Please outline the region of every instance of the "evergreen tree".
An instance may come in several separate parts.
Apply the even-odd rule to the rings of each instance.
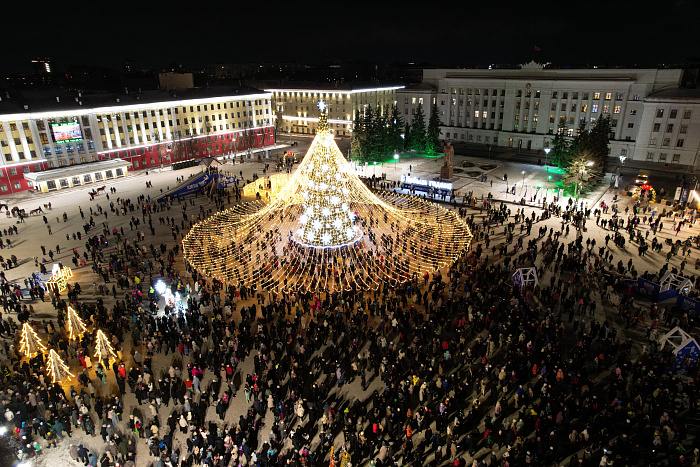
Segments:
[[[390,151],[402,151],[404,148],[404,144],[401,135],[404,125],[403,119],[400,114],[396,105],[392,105],[392,109],[389,123],[390,145]]]
[[[366,135],[364,128],[364,120],[362,112],[356,111],[353,127],[353,133],[351,141],[351,159],[353,159],[361,162],[365,162],[364,147]]]
[[[411,127],[409,123],[406,123],[405,126],[404,130],[403,147],[404,150],[408,150],[410,149]]]
[[[373,127],[373,146],[372,161],[380,162],[384,159],[388,152],[388,120],[387,116],[382,114],[379,108],[376,109]]]
[[[422,109],[422,105],[419,105],[414,113],[411,125],[410,138],[408,145],[410,150],[423,151],[425,148],[426,135],[425,120],[424,114]]]
[[[441,123],[438,114],[437,105],[433,104],[431,108],[431,112],[425,140],[425,152],[429,155],[435,155],[438,151],[440,147],[440,142],[439,138],[440,134],[440,128]]]
[[[589,134],[588,149],[591,154],[596,158],[597,165],[600,167],[602,172],[604,173],[608,155],[610,151],[609,146],[611,128],[610,117],[606,115],[598,119]]]
[[[566,124],[562,122],[559,126],[553,142],[552,152],[550,156],[550,162],[560,168],[566,168],[571,160],[571,144],[569,140],[566,136],[567,129]]]
[[[364,131],[363,145],[362,148],[363,156],[365,161],[375,161],[376,147],[377,142],[375,128],[375,121],[373,108],[370,103],[365,110],[364,117],[363,116],[364,123],[363,127]]]

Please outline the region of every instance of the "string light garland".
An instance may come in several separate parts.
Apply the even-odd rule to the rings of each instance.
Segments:
[[[102,330],[97,330],[96,336],[94,357],[96,358],[98,362],[102,362],[103,358],[105,358],[108,360],[112,359],[116,359],[117,356],[106,335]]]
[[[286,184],[267,205],[259,200],[241,203],[194,225],[183,240],[183,250],[186,261],[201,274],[231,285],[253,285],[274,291],[323,291],[332,292],[356,289],[376,289],[382,284],[395,286],[424,274],[449,266],[468,249],[472,236],[467,225],[455,212],[418,197],[391,192],[373,193],[357,176],[337,146],[329,130],[325,103],[320,102],[321,115],[315,138],[300,165]]]
[[[75,377],[69,370],[68,367],[58,353],[51,349],[50,348],[46,363],[46,369],[47,373],[52,379],[52,383],[60,382],[65,379]]]
[[[70,306],[68,306],[67,319],[67,325],[69,333],[69,340],[79,339],[86,331],[86,326],[75,310]]]
[[[40,353],[46,353],[46,348],[45,346],[37,334],[29,324],[26,321],[22,326],[20,342],[20,352],[24,353],[25,357],[29,360]]]

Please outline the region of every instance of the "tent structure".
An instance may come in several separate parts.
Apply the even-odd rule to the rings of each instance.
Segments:
[[[660,281],[660,288],[659,292],[662,293],[670,290],[674,290],[681,294],[686,295],[689,291],[693,289],[693,282],[689,279],[679,275],[670,272],[666,272]]]
[[[700,346],[692,336],[677,326],[660,338],[660,345],[662,350],[667,344],[673,347],[673,352],[676,358],[676,368],[681,368],[690,365],[696,365],[700,356]]]
[[[529,286],[538,286],[538,279],[537,272],[535,267],[530,267],[528,268],[520,268],[516,270],[512,277],[513,282],[516,286],[520,287]]]

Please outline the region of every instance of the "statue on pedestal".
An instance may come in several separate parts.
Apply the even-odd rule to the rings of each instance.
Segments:
[[[441,179],[448,179],[452,178],[453,174],[453,165],[454,149],[450,142],[446,142],[444,148],[444,160],[443,165],[441,168]]]

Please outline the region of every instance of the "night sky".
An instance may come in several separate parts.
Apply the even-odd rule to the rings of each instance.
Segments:
[[[553,2],[523,1],[513,5],[500,1],[483,2],[494,6],[476,7],[478,3],[466,0],[456,3],[432,1],[394,3],[337,1],[319,4],[287,1],[284,6],[275,6],[275,2],[243,2],[234,0],[221,7],[186,7],[175,1],[159,3],[94,2],[82,5],[78,2],[62,1],[45,7],[44,3],[24,2],[25,6],[3,6],[3,10],[17,8],[3,18],[5,42],[0,71],[20,71],[26,69],[31,56],[49,56],[58,65],[96,65],[118,67],[127,60],[139,65],[160,67],[176,62],[194,67],[208,63],[267,62],[318,63],[351,60],[375,62],[411,62],[436,65],[487,65],[491,63],[521,63],[532,58],[562,65],[650,65],[666,63],[697,64],[700,60],[700,50],[697,29],[700,16],[700,3],[689,0],[672,0],[654,3],[605,1]]]

